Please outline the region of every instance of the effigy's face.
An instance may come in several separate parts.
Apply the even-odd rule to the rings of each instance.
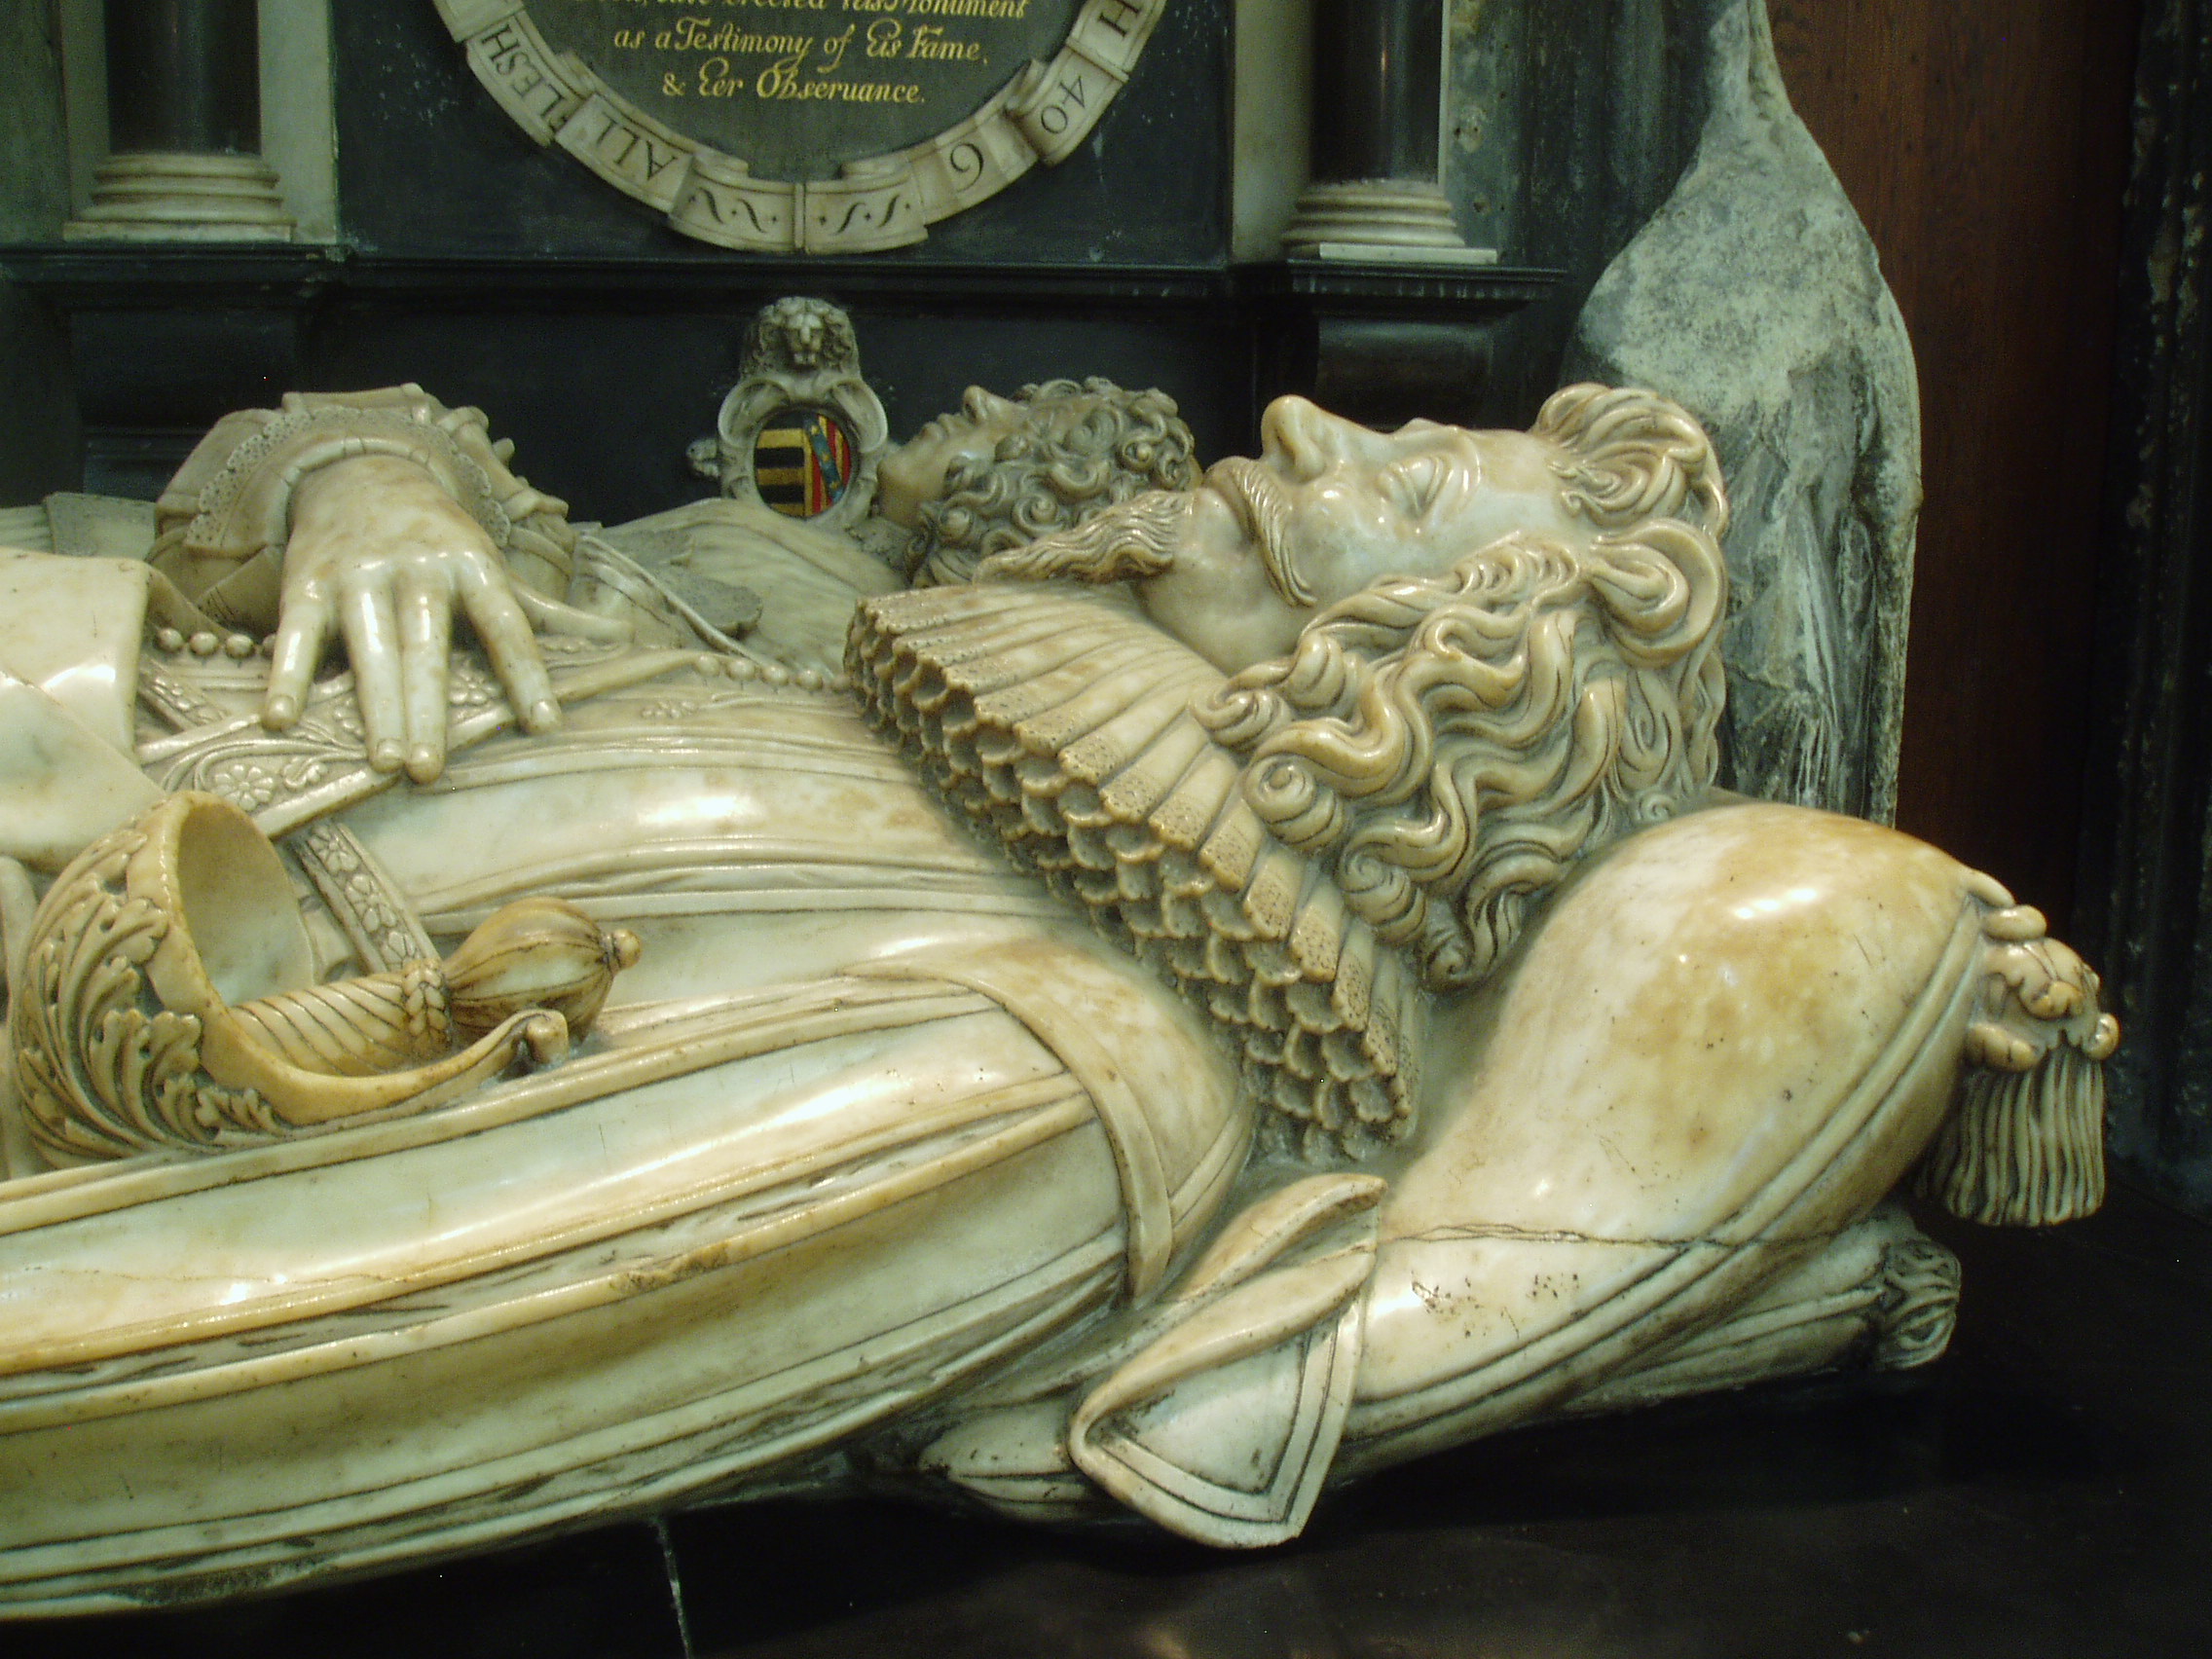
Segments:
[[[1432,575],[1507,534],[1536,533],[1581,546],[1594,532],[1562,505],[1553,464],[1559,453],[1551,441],[1519,431],[1475,431],[1419,420],[1387,434],[1359,426],[1296,396],[1272,402],[1262,419],[1263,456],[1216,462],[1194,497],[1173,568],[1144,584],[1143,600],[1152,616],[1228,673],[1285,652],[1313,614],[1385,575]]]
[[[913,439],[885,455],[878,465],[876,510],[885,518],[907,529],[915,527],[922,505],[942,497],[947,471],[959,461],[990,461],[1002,439],[1027,428],[1031,420],[1023,405],[973,386],[964,393],[962,410],[930,420]]]

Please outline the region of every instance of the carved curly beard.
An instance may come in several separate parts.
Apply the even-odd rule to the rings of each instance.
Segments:
[[[1172,567],[1192,500],[1191,492],[1154,490],[1108,508],[1086,523],[991,555],[977,568],[976,577],[1037,580],[1064,577],[1096,584],[1159,575]],[[1287,532],[1292,512],[1276,474],[1263,462],[1229,457],[1208,469],[1204,481],[1234,512],[1274,591],[1289,605],[1311,608],[1317,601],[1292,561]]]
[[[1350,906],[1387,942],[1415,953],[1431,987],[1447,991],[1487,977],[1518,936],[1530,910],[1582,854],[1688,805],[1714,779],[1722,684],[1715,646],[1726,583],[1715,543],[1681,521],[1652,521],[1636,537],[1606,537],[1587,556],[1531,536],[1506,537],[1432,578],[1387,577],[1321,613],[1289,656],[1247,669],[1194,712],[1222,744],[1246,756],[1244,800],[1287,846],[1328,863]]]
[[[1137,495],[1077,527],[1047,535],[1025,546],[995,553],[977,567],[976,579],[1043,580],[1061,577],[1098,584],[1156,575],[1172,567],[1192,500],[1189,493],[1161,491]]]

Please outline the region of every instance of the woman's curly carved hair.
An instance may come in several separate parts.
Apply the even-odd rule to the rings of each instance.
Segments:
[[[1691,418],[1653,394],[1576,387],[1553,399],[1536,430],[1567,447],[1560,469],[1571,506],[1606,530],[1586,553],[1533,535],[1507,535],[1433,577],[1386,577],[1320,613],[1289,655],[1242,672],[1197,711],[1220,742],[1246,756],[1245,799],[1289,846],[1328,859],[1347,903],[1387,940],[1412,950],[1433,989],[1452,990],[1486,978],[1517,938],[1532,906],[1584,852],[1678,811],[1714,781],[1724,682],[1717,644],[1727,580],[1715,535],[1727,509],[1710,448]]]
[[[1127,390],[1094,376],[1081,383],[1063,379],[1022,387],[1015,400],[1033,416],[1025,429],[1000,440],[991,459],[957,461],[947,472],[943,496],[922,507],[909,552],[917,585],[967,580],[981,558],[1070,528],[1147,490],[1191,491],[1200,481],[1191,432],[1172,398],[1157,390]]]

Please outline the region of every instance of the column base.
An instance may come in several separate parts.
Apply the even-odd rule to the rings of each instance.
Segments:
[[[1327,243],[1355,243],[1415,248],[1457,249],[1465,246],[1453,220],[1449,201],[1438,184],[1410,178],[1347,181],[1315,181],[1301,194],[1293,219],[1283,238],[1286,250],[1296,253]]]
[[[113,155],[98,166],[90,206],[63,228],[65,240],[176,241],[291,240],[296,227],[284,208],[276,172],[259,156],[232,154],[141,154]]]

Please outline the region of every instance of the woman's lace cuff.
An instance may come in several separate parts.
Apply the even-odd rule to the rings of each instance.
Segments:
[[[227,417],[203,440],[158,500],[154,563],[213,617],[231,626],[263,629],[275,624],[293,496],[302,477],[337,461],[362,455],[393,456],[420,464],[484,530],[519,578],[555,598],[566,599],[575,541],[563,501],[535,491],[506,466],[513,445],[491,440],[485,414],[473,408],[449,409],[413,384],[353,394],[288,393],[277,410],[245,411]]]

